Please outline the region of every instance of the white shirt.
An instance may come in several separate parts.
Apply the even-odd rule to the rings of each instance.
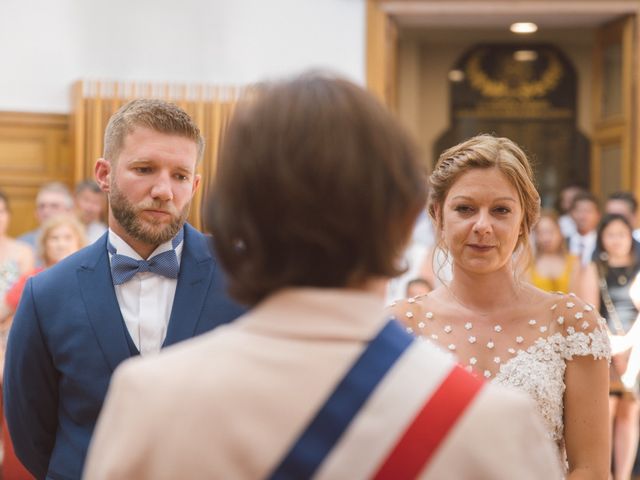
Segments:
[[[142,355],[159,352],[166,336],[177,284],[177,279],[172,279],[149,272],[137,273],[130,281],[114,286],[119,306],[128,331],[134,343]],[[138,260],[142,260],[141,256],[110,228],[108,240],[114,246],[118,254],[125,255]],[[158,254],[173,249],[171,240],[158,246],[149,257],[149,259]],[[175,248],[179,264],[181,257],[184,241]]]
[[[574,255],[578,256],[583,266],[587,265],[591,262],[594,250],[595,250],[597,237],[597,233],[595,230],[583,235],[582,235],[577,232],[572,235],[569,239],[569,252]]]
[[[387,304],[406,297],[406,287],[409,281],[420,276],[420,272],[426,256],[435,243],[435,235],[432,223],[426,212],[422,212],[418,217],[414,226],[411,240],[409,245],[403,255],[403,262],[407,269],[406,272],[397,277],[390,280],[387,287]]]
[[[558,223],[561,230],[563,236],[568,239],[573,235],[577,233],[577,229],[574,221],[572,217],[568,214],[564,214],[558,219]]]
[[[97,222],[92,222],[87,225],[86,226],[87,243],[90,244],[94,243],[97,239],[101,237],[107,230],[107,225],[101,222],[95,221]]]

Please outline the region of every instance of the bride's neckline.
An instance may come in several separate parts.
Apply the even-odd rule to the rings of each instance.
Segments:
[[[513,293],[511,300],[506,301],[502,301],[490,310],[482,309],[478,307],[475,307],[464,301],[454,292],[454,286],[445,286],[446,290],[451,297],[452,300],[461,307],[474,314],[484,317],[489,317],[504,311],[506,305],[513,305],[522,300],[525,290],[525,286],[515,287]]]
[[[583,319],[584,315],[593,311],[593,307],[585,304],[579,307],[573,294],[566,295],[562,294],[550,299],[550,305],[536,304],[543,309],[535,312],[525,312],[517,318],[519,324],[521,319],[524,328],[513,329],[507,319],[497,317],[489,322],[479,318],[462,320],[459,315],[452,311],[436,313],[423,303],[423,310],[416,312],[409,311],[405,314],[414,324],[406,329],[410,333],[422,335],[435,341],[451,352],[458,355],[463,346],[469,344],[460,360],[464,364],[469,362],[469,367],[475,367],[480,357],[487,357],[499,366],[497,371],[487,374],[487,364],[483,365],[485,378],[490,378],[498,372],[502,365],[506,365],[522,351],[528,351],[540,342],[549,342],[563,329],[569,335],[585,329],[589,324],[586,320],[574,326],[565,323],[565,315],[570,315],[577,320]],[[429,295],[419,298],[409,299],[407,303],[423,302]],[[442,318],[439,314],[454,315],[449,319]],[[549,316],[539,316],[548,309]],[[564,307],[562,312],[556,312],[557,307]],[[439,303],[446,297],[440,297]],[[478,321],[482,325],[475,325]]]

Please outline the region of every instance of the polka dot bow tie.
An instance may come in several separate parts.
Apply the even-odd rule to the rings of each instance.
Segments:
[[[179,269],[179,265],[175,249],[179,245],[183,238],[183,230],[181,230],[172,241],[173,249],[158,254],[147,260],[137,260],[125,255],[118,254],[114,246],[109,241],[107,244],[108,251],[112,254],[111,261],[111,272],[114,285],[120,285],[127,282],[133,278],[137,273],[148,272],[154,273],[165,277],[174,279],[178,277]]]

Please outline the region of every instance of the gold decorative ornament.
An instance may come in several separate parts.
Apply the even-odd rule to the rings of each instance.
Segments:
[[[530,99],[543,96],[556,87],[559,83],[563,75],[563,67],[558,57],[554,52],[547,50],[542,52],[547,60],[547,67],[538,78],[533,78],[534,74],[532,66],[526,62],[518,62],[510,56],[503,57],[501,67],[503,76],[508,77],[511,81],[504,79],[497,80],[490,77],[488,73],[483,70],[482,61],[487,54],[488,49],[481,49],[474,53],[467,62],[466,73],[470,85],[484,96],[494,98],[515,97],[523,99]]]

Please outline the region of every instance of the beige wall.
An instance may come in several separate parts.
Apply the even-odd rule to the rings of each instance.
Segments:
[[[578,29],[538,33],[533,37],[525,39],[515,38],[511,33],[486,30],[424,30],[418,31],[403,31],[400,38],[398,60],[398,114],[405,125],[414,136],[427,168],[433,164],[432,146],[439,136],[446,131],[449,120],[449,93],[447,73],[466,50],[478,43],[495,42],[513,43],[519,41],[534,43],[551,43],[563,51],[576,70],[578,79],[578,129],[588,137],[591,132],[591,65],[594,30]]]

